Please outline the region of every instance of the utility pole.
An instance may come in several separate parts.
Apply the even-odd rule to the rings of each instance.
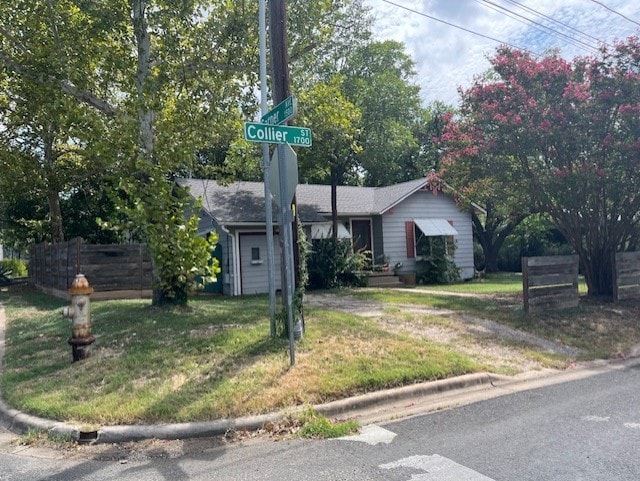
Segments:
[[[270,333],[272,337],[276,337],[275,300],[275,269],[273,235],[273,219],[270,186],[270,163],[269,146],[266,142],[262,144],[263,162],[263,170],[266,225],[267,253],[268,275],[269,303]],[[266,37],[266,0],[259,0],[259,39],[260,63],[261,114],[264,116],[267,112],[267,82]]]
[[[272,68],[272,92],[274,105],[278,105],[291,95],[288,62],[288,52],[286,36],[286,0],[270,0],[269,4],[270,22],[270,40]],[[281,195],[280,224],[280,235],[284,275],[281,283],[283,296],[283,303],[286,307],[287,315],[287,326],[290,349],[290,363],[292,367],[295,363],[295,343],[293,329],[294,318],[293,307],[293,298],[295,287],[295,263],[293,257],[294,248],[292,227],[293,219],[291,207],[285,199],[285,195]],[[279,173],[280,177],[281,194],[284,194],[283,187],[286,182],[285,152],[284,145],[278,144]],[[295,204],[295,194],[293,203]]]
[[[272,86],[273,102],[275,106],[291,95],[288,61],[288,52],[286,34],[286,0],[269,0],[270,14],[270,46],[272,65]]]

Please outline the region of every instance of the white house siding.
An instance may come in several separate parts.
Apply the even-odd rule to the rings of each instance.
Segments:
[[[435,195],[429,191],[418,191],[413,194],[384,214],[382,219],[384,234],[384,251],[392,267],[400,261],[403,265],[402,271],[416,271],[415,257],[411,259],[407,257],[405,230],[405,222],[414,219],[438,218],[447,220],[452,222],[454,228],[458,231],[459,235],[455,237],[456,243],[455,262],[461,270],[461,276],[464,280],[473,278],[474,272],[472,226],[471,217],[469,212],[460,211],[454,201],[448,196],[442,193]]]
[[[268,292],[268,273],[267,250],[267,241],[265,233],[239,233],[240,260],[241,280],[241,294],[259,294]],[[278,237],[274,235],[274,264],[276,289],[280,289],[281,285],[280,280],[281,276],[280,269],[280,249]],[[260,261],[252,260],[252,249],[258,248],[260,252]]]

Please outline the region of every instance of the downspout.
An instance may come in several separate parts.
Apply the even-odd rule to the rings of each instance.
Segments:
[[[239,252],[236,252],[236,247],[240,243],[234,242],[235,238],[225,226],[219,223],[221,230],[225,233],[229,243],[228,251],[231,255],[231,261],[229,263],[231,270],[230,274],[233,282],[230,283],[232,287],[231,291],[231,295],[234,296],[240,295],[239,276],[237,275],[238,271]]]

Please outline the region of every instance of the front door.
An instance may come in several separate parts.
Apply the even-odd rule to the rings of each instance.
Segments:
[[[354,252],[360,252],[364,250],[369,251],[373,257],[371,234],[371,222],[368,218],[364,220],[351,220],[351,231],[353,242],[353,246]]]

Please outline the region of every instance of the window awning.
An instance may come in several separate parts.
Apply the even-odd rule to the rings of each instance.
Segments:
[[[332,223],[318,223],[316,224],[311,224],[311,239],[315,239],[330,238],[332,234]],[[338,228],[337,237],[343,239],[347,238],[351,238],[349,231],[340,223],[338,223]]]
[[[425,236],[458,236],[458,231],[445,219],[439,219],[414,219],[415,224]]]

